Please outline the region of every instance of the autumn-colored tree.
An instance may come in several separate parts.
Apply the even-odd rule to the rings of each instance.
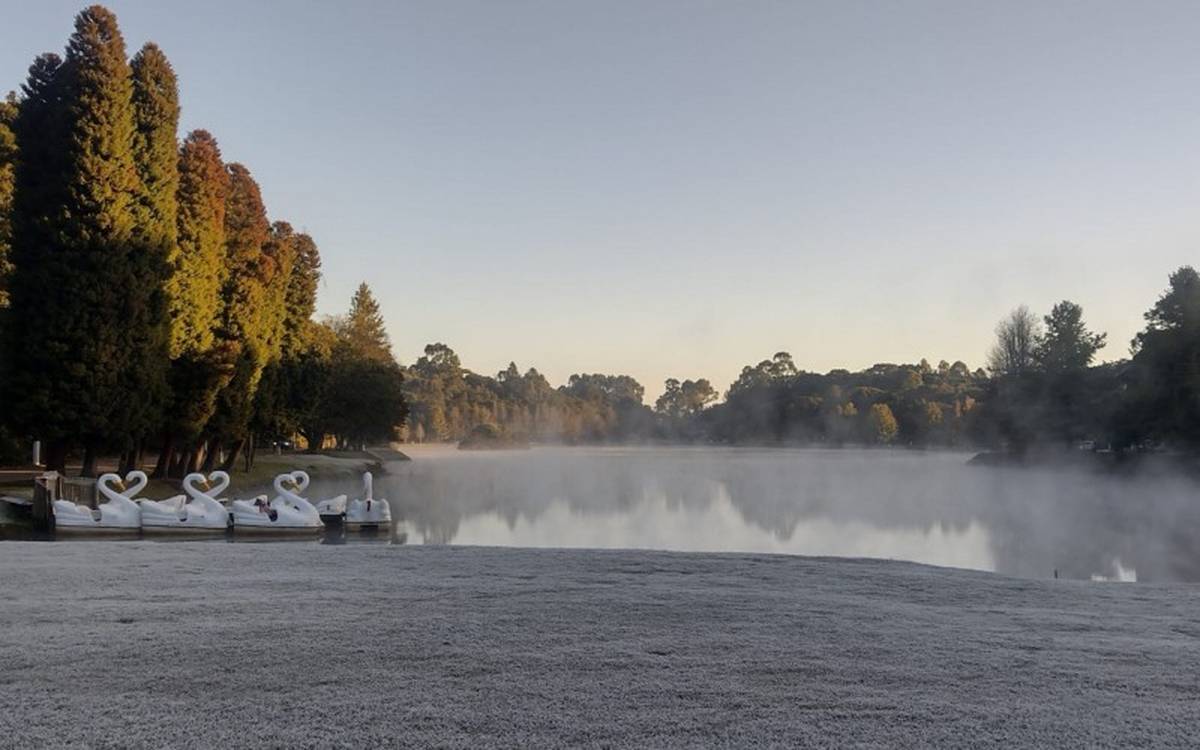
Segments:
[[[886,403],[876,403],[871,406],[867,416],[867,438],[872,442],[888,444],[896,439],[898,432],[898,425],[891,409]]]

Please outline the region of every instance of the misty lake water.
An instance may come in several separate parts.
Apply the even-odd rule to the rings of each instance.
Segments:
[[[1113,477],[1074,469],[1011,469],[967,465],[970,453],[889,450],[820,450],[684,448],[537,448],[527,451],[472,452],[416,447],[413,462],[390,464],[375,493],[389,499],[408,543],[552,547],[644,548],[669,550],[751,552],[885,558],[985,570],[1026,577],[1110,578],[1116,580],[1200,580],[1197,484],[1176,476]]]
[[[439,446],[405,446],[414,461],[389,463],[375,482],[375,496],[389,499],[397,523],[391,533],[368,535],[326,529],[321,543],[395,543],[577,548],[634,548],[683,551],[770,553],[891,559],[992,571],[1015,576],[1152,581],[1200,581],[1200,485],[1195,480],[1161,472],[1122,477],[1075,468],[1007,468],[967,465],[972,453],[842,449],[630,448],[545,447],[522,451],[466,452]],[[317,480],[307,493],[313,500],[341,493],[360,494],[358,482]],[[32,538],[26,534],[0,525],[0,538]]]

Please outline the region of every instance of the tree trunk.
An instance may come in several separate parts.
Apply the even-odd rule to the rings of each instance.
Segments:
[[[60,473],[65,473],[65,463],[67,455],[67,443],[63,440],[47,441],[43,459],[45,467],[48,471],[56,471]]]
[[[117,472],[121,476],[125,476],[135,469],[136,457],[136,451],[133,449],[122,452],[120,456]]]
[[[89,443],[85,448],[83,460],[80,475],[82,477],[94,477],[96,473],[97,452],[93,444]]]
[[[178,478],[182,478],[188,474],[199,472],[204,453],[203,445],[198,445],[187,452],[180,464],[178,474]]]
[[[248,444],[246,447],[245,456],[245,471],[249,472],[253,467],[256,455],[257,444],[256,433],[250,433]]]
[[[220,447],[220,442],[216,437],[207,442],[205,446],[205,456],[200,468],[201,472],[208,474],[216,468],[217,455]]]
[[[230,472],[235,470],[236,461],[238,456],[241,452],[245,443],[245,438],[238,438],[230,448],[229,452],[222,463],[221,468],[223,471]]]
[[[171,476],[171,468],[175,457],[174,442],[173,436],[169,433],[164,433],[159,452],[154,469],[152,473],[152,478],[163,478]]]

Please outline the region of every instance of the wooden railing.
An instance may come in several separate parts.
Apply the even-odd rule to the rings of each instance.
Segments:
[[[57,472],[51,471],[34,478],[34,492],[31,512],[32,520],[36,527],[44,529],[51,526],[53,519],[53,500],[62,499],[95,509],[97,505],[97,485],[95,479],[87,478],[64,477]]]

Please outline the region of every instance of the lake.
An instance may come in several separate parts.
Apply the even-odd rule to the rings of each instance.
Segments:
[[[984,570],[1026,577],[1108,578],[1114,580],[1200,580],[1198,489],[1193,481],[1170,475],[1116,477],[1072,469],[982,467],[966,465],[971,453],[890,450],[846,450],[682,448],[537,448],[528,451],[464,452],[438,447],[408,447],[415,461],[389,465],[389,474],[378,479],[376,495],[388,497],[409,543],[543,547],[581,547],[776,553],[884,558]]]
[[[1167,471],[1131,476],[1094,473],[1081,468],[1008,468],[967,465],[972,453],[927,451],[625,447],[541,447],[523,451],[465,452],[442,446],[405,446],[412,462],[392,462],[375,482],[375,496],[389,499],[397,523],[391,534],[356,534],[327,529],[321,543],[392,543],[767,553],[892,559],[997,572],[1019,577],[1200,582],[1200,484]],[[307,494],[314,500],[340,493],[361,494],[359,483],[317,481]],[[42,538],[0,524],[0,538]]]

